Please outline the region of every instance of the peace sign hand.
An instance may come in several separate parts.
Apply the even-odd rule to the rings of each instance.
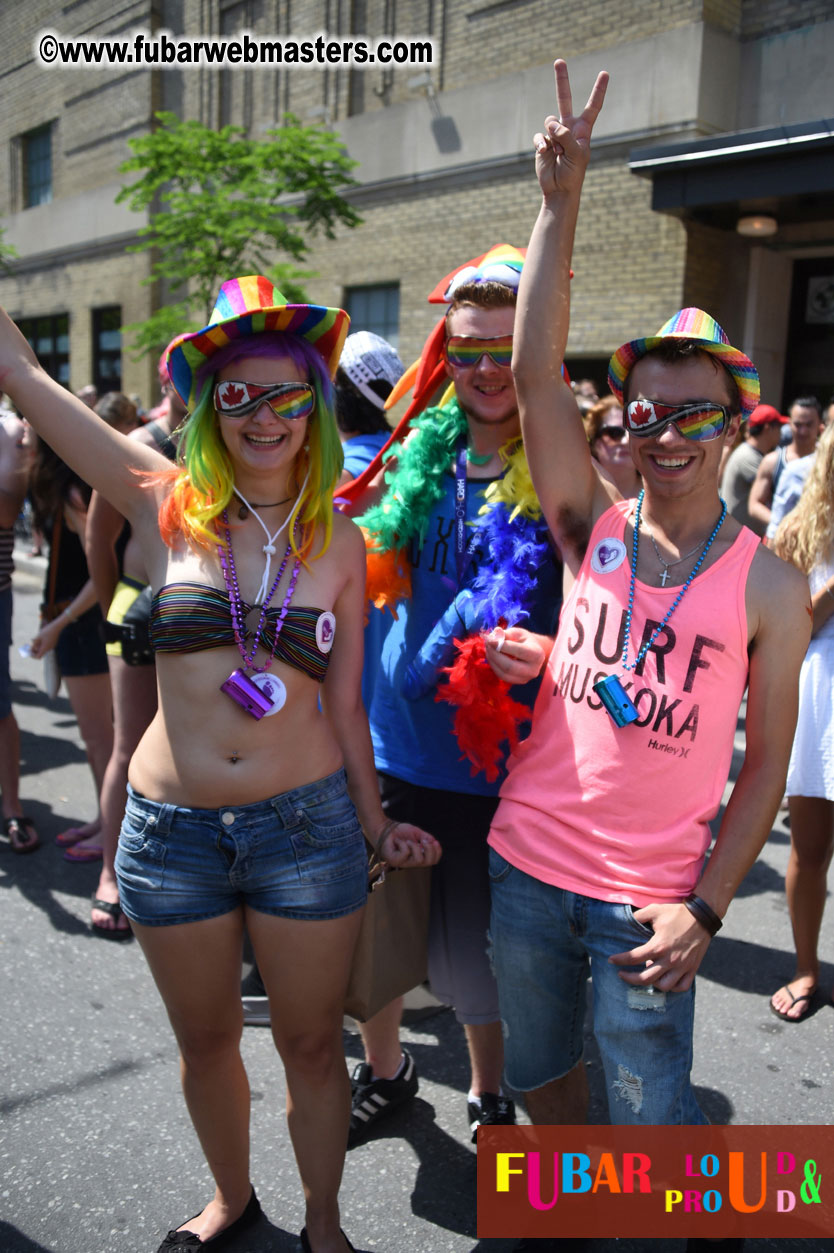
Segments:
[[[557,59],[554,63],[556,94],[560,117],[548,116],[544,124],[544,133],[537,133],[533,140],[536,153],[536,171],[544,198],[580,190],[590,156],[590,139],[593,127],[602,107],[609,79],[608,72],[602,71],[598,74],[584,110],[579,116],[574,116],[568,70],[565,60]]]

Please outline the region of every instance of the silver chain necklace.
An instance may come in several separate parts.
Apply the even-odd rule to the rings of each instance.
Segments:
[[[689,551],[673,561],[667,562],[661,554],[651,530],[647,523],[643,520],[643,525],[649,537],[658,560],[663,568],[661,579],[661,585],[664,589],[670,577],[669,572],[671,568],[681,563],[693,555],[702,548],[703,541],[700,541]]]

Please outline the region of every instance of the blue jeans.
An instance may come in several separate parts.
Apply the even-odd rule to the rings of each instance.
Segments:
[[[259,912],[299,920],[329,920],[352,913],[364,905],[368,889],[367,856],[363,834],[347,789],[344,770],[255,804],[198,810],[149,800],[130,789],[115,862],[121,905],[128,919],[148,926],[180,924],[220,916],[245,904]]]
[[[607,957],[636,948],[651,936],[651,930],[634,919],[632,905],[601,901],[560,889],[531,877],[490,849],[492,950],[504,1036],[507,1084],[521,1091],[531,1091],[567,1074],[582,1059],[587,977],[592,976],[594,1033],[602,1056],[611,1124],[701,1125],[707,1121],[697,1105],[690,1083],[694,1013],[694,990],[670,994],[647,987],[635,988],[623,981]]]

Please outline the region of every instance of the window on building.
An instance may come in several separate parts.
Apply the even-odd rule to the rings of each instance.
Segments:
[[[252,126],[254,104],[252,67],[241,65],[231,69],[221,69],[218,76],[219,96],[219,121],[221,126],[235,124],[250,132]],[[239,37],[243,31],[264,30],[264,0],[219,0],[220,33],[221,37]]]
[[[51,123],[22,135],[22,148],[24,208],[51,202],[52,198],[52,130]]]
[[[18,321],[18,327],[35,352],[42,366],[51,377],[64,385],[69,387],[69,315],[65,313],[40,317],[25,318]]]
[[[92,314],[93,365],[93,381],[100,396],[109,391],[122,391],[122,341],[121,337],[122,315],[121,306],[109,306],[93,309]]]
[[[373,332],[388,340],[394,347],[398,348],[399,330],[399,302],[400,292],[398,283],[368,286],[345,288],[345,308],[351,319],[351,331],[365,330]]]

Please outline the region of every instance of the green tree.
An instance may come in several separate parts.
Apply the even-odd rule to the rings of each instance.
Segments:
[[[173,299],[145,321],[128,325],[137,353],[157,352],[177,333],[206,325],[221,283],[232,276],[265,272],[291,301],[304,300],[302,282],[312,275],[296,266],[307,256],[310,239],[320,232],[333,239],[337,223],[353,228],[361,219],[339,192],[355,184],[349,173],[355,164],[334,135],[319,127],[304,127],[290,114],[281,127],[268,131],[264,139],[250,140],[242,128],[231,126],[216,130],[165,112],[156,114],[158,125],[151,133],[129,141],[133,154],[119,169],[124,174],[139,173],[137,181],[125,185],[116,198],[138,211],[149,211],[148,224],[140,230],[141,242],[130,251],[153,250],[151,275],[145,282],[165,279]],[[285,259],[274,262],[275,253]]]
[[[0,225],[0,274],[7,272],[9,268],[9,262],[19,255],[17,249],[12,245],[4,242],[5,228]]]

